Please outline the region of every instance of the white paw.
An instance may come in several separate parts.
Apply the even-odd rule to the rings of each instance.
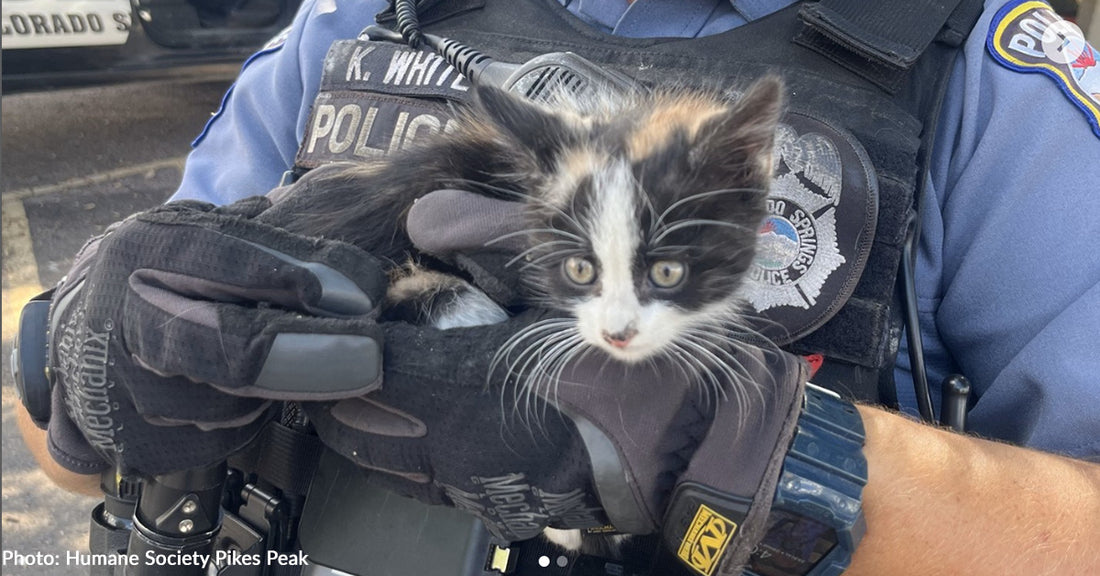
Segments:
[[[566,530],[550,528],[545,528],[543,534],[549,541],[557,545],[570,552],[575,552],[579,550],[582,544],[582,535],[580,530]]]

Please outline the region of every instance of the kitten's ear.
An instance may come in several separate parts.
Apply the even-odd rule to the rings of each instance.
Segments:
[[[491,122],[507,137],[514,140],[526,151],[530,153],[540,169],[544,172],[550,172],[555,166],[556,160],[564,147],[577,140],[577,132],[566,118],[522,97],[491,86],[480,86],[474,92],[474,109]]]
[[[785,101],[783,81],[777,76],[769,75],[753,83],[727,112],[709,121],[697,132],[693,156],[698,165],[720,166],[741,176],[753,179],[770,179],[774,173],[773,160],[774,141],[778,122],[783,113]]]

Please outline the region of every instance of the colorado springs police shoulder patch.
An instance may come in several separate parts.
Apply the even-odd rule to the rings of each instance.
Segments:
[[[1029,0],[1014,0],[1001,8],[992,21],[986,42],[987,48],[995,60],[1008,68],[1022,72],[1040,72],[1052,78],[1071,101],[1085,113],[1094,132],[1100,137],[1100,69],[1097,50],[1088,44],[1081,30],[1076,25],[1061,18],[1044,2]]]

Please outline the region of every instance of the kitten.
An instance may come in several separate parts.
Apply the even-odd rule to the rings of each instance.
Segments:
[[[307,187],[290,228],[295,231],[345,240],[395,264],[386,306],[389,315],[443,327],[499,322],[506,312],[461,278],[414,264],[397,265],[418,256],[404,228],[406,214],[417,199],[439,188],[457,188],[524,203],[527,232],[521,274],[539,304],[567,315],[520,333],[497,356],[511,367],[527,365],[551,374],[571,355],[594,348],[621,362],[635,363],[663,355],[681,364],[705,386],[720,386],[712,371],[723,371],[736,381],[736,370],[725,363],[727,327],[740,321],[742,286],[754,256],[758,227],[766,214],[765,197],[772,174],[773,140],[783,101],[781,81],[769,76],[751,86],[733,103],[713,92],[679,89],[605,97],[596,102],[560,102],[554,111],[492,88],[479,88],[470,110],[461,117],[458,129],[395,157],[376,162],[327,166],[308,173],[298,185]],[[547,530],[548,538],[569,550],[590,549],[578,531]],[[560,350],[555,357],[542,357],[548,347]]]

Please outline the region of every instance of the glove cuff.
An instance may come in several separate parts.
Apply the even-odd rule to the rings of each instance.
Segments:
[[[695,482],[683,482],[674,493],[664,525],[664,539],[679,559],[700,574],[745,575],[836,576],[844,571],[865,530],[860,496],[867,479],[866,461],[862,453],[864,434],[862,420],[852,404],[810,384],[804,392],[800,413],[793,426],[770,463],[762,487],[752,499],[729,494]]]

